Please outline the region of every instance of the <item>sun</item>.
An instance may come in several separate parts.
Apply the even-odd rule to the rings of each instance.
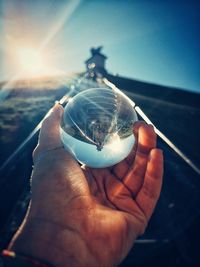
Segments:
[[[28,76],[39,76],[43,75],[47,73],[49,68],[47,59],[44,54],[39,51],[38,50],[31,47],[20,47],[22,48],[18,49],[17,54],[19,70]]]

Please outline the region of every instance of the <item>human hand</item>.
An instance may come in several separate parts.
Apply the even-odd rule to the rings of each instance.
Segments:
[[[131,248],[136,238],[143,233],[151,216],[159,196],[162,182],[163,166],[162,152],[156,148],[156,136],[152,126],[139,122],[134,125],[134,131],[136,138],[136,143],[132,152],[127,158],[113,167],[101,169],[87,168],[82,168],[76,160],[62,148],[59,133],[59,124],[63,109],[57,104],[50,115],[44,121],[41,130],[38,145],[33,154],[35,164],[32,175],[32,195],[30,207],[25,220],[22,226],[10,244],[10,249],[44,260],[58,267],[77,266],[117,266],[125,257]]]

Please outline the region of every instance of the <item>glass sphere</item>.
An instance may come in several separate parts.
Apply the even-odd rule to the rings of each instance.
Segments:
[[[101,168],[111,166],[119,162],[128,156],[134,144],[135,139],[133,133],[133,124],[137,119],[137,115],[133,107],[132,107],[130,99],[114,89],[102,88],[92,88],[79,93],[71,99],[69,101],[65,107],[60,127],[60,134],[63,145],[79,162],[90,167]]]

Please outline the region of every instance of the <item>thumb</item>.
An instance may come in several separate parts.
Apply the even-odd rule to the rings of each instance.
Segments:
[[[60,104],[55,104],[55,105],[48,113],[44,119],[41,127],[37,146],[36,147],[33,152],[33,161],[35,162],[36,159],[44,153],[50,150],[56,149],[57,148],[62,147],[62,143],[60,137],[60,129],[59,131],[61,119],[63,112],[63,108]]]

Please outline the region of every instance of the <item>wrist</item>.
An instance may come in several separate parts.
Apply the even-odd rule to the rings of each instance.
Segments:
[[[52,265],[51,265],[48,263],[31,257],[23,254],[19,254],[14,252],[15,251],[8,250],[4,250],[1,252],[0,259],[0,266],[15,267],[52,267],[56,267]]]
[[[53,240],[53,236],[57,235],[56,234],[56,230],[54,226],[53,228],[50,223],[46,222],[45,224],[36,219],[31,219],[27,218],[18,231],[11,242],[8,248],[8,249],[20,254],[24,255],[28,255],[31,257],[46,261],[47,262],[56,266],[53,262],[55,260],[51,257],[54,253]],[[51,251],[51,253],[48,252]]]
[[[48,263],[51,265],[58,267],[67,267],[96,266],[95,259],[87,249],[85,242],[80,238],[80,234],[73,229],[60,226],[53,223],[45,220],[35,219],[31,219],[31,222],[27,219],[26,223],[21,227],[14,238],[9,245],[9,249],[13,251],[22,255],[26,255],[31,257]]]

